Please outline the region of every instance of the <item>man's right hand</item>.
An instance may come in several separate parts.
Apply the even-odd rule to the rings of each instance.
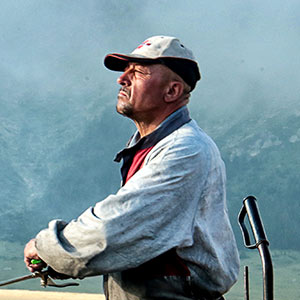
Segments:
[[[38,255],[37,250],[35,246],[35,239],[31,239],[26,245],[24,249],[24,261],[27,267],[30,271],[31,272],[40,271],[48,265],[40,259],[42,258],[40,258]],[[31,261],[34,259],[37,260],[41,260],[41,261],[41,263],[34,264],[33,265]]]

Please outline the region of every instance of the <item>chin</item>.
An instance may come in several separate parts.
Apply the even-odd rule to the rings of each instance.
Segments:
[[[127,104],[127,105],[123,103],[123,104],[118,103],[116,107],[116,111],[120,114],[124,116],[129,117],[129,118],[132,117],[133,113],[132,107],[131,106]]]

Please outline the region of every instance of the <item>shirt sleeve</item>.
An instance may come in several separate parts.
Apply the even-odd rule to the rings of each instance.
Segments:
[[[133,268],[175,247],[188,247],[193,245],[193,226],[195,214],[201,200],[201,195],[206,189],[207,178],[220,162],[218,155],[205,143],[185,140],[173,135],[172,140],[162,141],[150,152],[143,167],[114,195],[110,195],[105,199],[99,202],[93,207],[88,208],[81,216],[67,224],[59,219],[51,221],[48,228],[43,230],[37,235],[36,246],[40,257],[54,269],[59,272],[75,277],[82,278],[88,276],[104,274]]]

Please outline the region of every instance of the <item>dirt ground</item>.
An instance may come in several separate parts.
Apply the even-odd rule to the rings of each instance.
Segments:
[[[38,291],[16,290],[10,290],[0,289],[0,300],[103,300],[105,299],[104,295],[98,294],[77,293],[59,292]]]

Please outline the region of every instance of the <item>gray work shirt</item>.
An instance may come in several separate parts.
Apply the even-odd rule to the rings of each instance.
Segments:
[[[172,132],[157,143],[145,158],[144,164],[116,194],[111,195],[89,208],[76,219],[68,223],[61,220],[51,220],[48,228],[43,230],[37,235],[36,246],[40,257],[58,272],[81,278],[89,276],[113,273],[137,267],[175,247],[178,256],[185,262],[191,273],[192,280],[200,289],[223,294],[236,282],[239,270],[239,258],[235,240],[229,220],[226,203],[225,186],[226,181],[224,164],[215,143],[199,128],[195,121],[191,120]],[[187,112],[187,108],[183,107],[165,120],[162,125],[172,124],[178,115]]]

